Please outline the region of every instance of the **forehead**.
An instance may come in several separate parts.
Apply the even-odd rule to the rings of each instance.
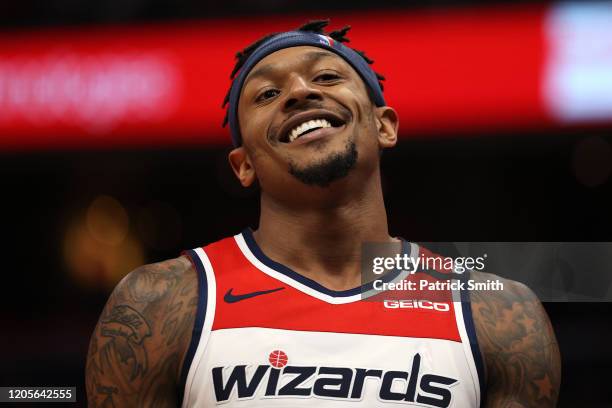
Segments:
[[[309,67],[320,61],[328,61],[335,65],[351,69],[350,65],[341,57],[334,53],[319,47],[307,46],[298,46],[279,50],[267,56],[257,63],[251,70],[245,81],[245,86],[251,79],[262,78],[285,74],[301,69],[305,67]]]

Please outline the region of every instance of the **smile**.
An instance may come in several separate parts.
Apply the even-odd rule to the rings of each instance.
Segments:
[[[293,116],[284,123],[280,132],[279,141],[285,143],[293,143],[301,139],[314,139],[332,133],[345,125],[346,121],[332,112],[319,110],[315,111],[306,112]]]
[[[296,139],[308,133],[318,129],[324,128],[328,128],[332,127],[331,123],[325,119],[316,119],[314,120],[310,120],[299,125],[294,128],[290,131],[288,141],[292,142]]]

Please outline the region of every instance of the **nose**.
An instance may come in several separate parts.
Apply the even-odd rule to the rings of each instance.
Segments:
[[[288,110],[298,108],[298,107],[311,101],[320,101],[323,99],[322,94],[317,88],[313,86],[301,76],[296,76],[290,83],[283,106],[284,110]]]

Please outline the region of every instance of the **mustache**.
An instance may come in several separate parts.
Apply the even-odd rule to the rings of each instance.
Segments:
[[[284,122],[290,119],[294,116],[301,113],[316,109],[328,110],[337,114],[348,122],[352,117],[351,111],[342,106],[332,107],[326,106],[322,102],[316,101],[310,101],[307,103],[303,104],[291,111],[283,121],[277,124],[274,124],[269,127],[267,134],[268,141],[273,144],[280,143],[280,136],[278,133]]]

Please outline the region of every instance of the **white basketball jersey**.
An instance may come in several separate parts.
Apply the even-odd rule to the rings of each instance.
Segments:
[[[468,408],[480,406],[483,372],[469,304],[448,293],[447,299],[432,301],[367,301],[362,299],[362,287],[344,291],[332,291],[270,259],[258,247],[249,229],[239,235],[187,252],[199,274],[199,303],[192,340],[183,369],[184,393],[182,407],[310,407],[333,408],[358,407],[444,407]],[[404,243],[407,252],[414,258],[424,251],[414,244]]]

